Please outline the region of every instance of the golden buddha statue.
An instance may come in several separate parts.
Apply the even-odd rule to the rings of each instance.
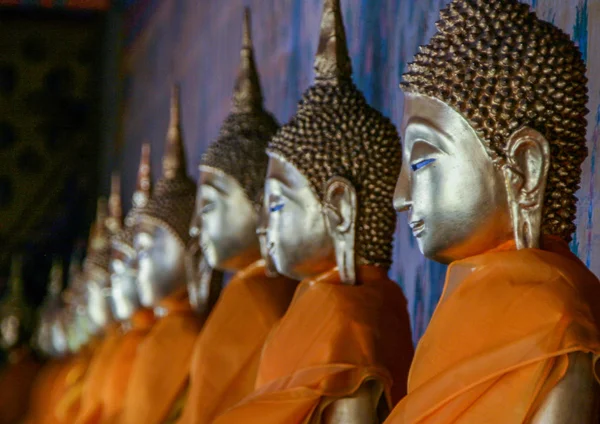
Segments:
[[[40,364],[30,347],[34,324],[34,310],[29,304],[26,299],[23,287],[22,270],[22,257],[14,256],[12,260],[9,287],[0,304],[0,344],[8,353],[8,362],[0,371],[0,423],[10,423],[19,422],[24,416],[27,411],[30,395]]]
[[[453,0],[441,13],[438,30],[427,46],[422,46],[404,77],[405,107],[402,126],[404,134],[404,166],[399,177],[394,201],[396,209],[408,212],[411,229],[424,256],[450,265],[441,299],[416,351],[408,383],[408,395],[393,411],[389,423],[574,423],[597,422],[598,387],[592,369],[600,350],[599,329],[600,297],[598,279],[569,251],[568,243],[575,228],[576,193],[581,175],[580,166],[586,155],[586,69],[578,48],[562,30],[542,20],[517,0]]]
[[[255,62],[251,35],[250,12],[246,7],[243,24],[239,71],[234,87],[231,111],[222,124],[218,138],[208,147],[201,160],[197,204],[191,232],[195,236],[189,250],[190,261],[201,265],[203,256],[207,266],[218,271],[231,271],[235,274],[216,302],[195,344],[190,374],[191,378],[188,398],[179,423],[211,423],[214,418],[253,391],[262,346],[272,328],[288,307],[297,283],[286,277],[269,278],[261,253],[257,229],[259,222],[260,201],[264,185],[267,164],[266,145],[279,127],[272,115],[264,109],[260,81]],[[212,304],[206,294],[202,302],[208,312]],[[201,273],[193,271],[193,278]]]
[[[392,407],[406,392],[405,383],[413,351],[406,300],[399,286],[388,278],[396,219],[392,204],[395,181],[401,165],[401,151],[398,134],[392,123],[369,105],[352,80],[352,68],[346,45],[345,32],[338,0],[325,0],[315,66],[316,82],[304,94],[295,116],[270,141],[267,151],[269,158],[264,201],[269,210],[266,234],[270,254],[279,273],[302,281],[288,310],[266,340],[258,369],[255,392],[216,419],[214,423],[380,423]]]
[[[138,259],[138,292],[142,306],[153,308],[157,320],[137,351],[121,416],[121,424],[162,423],[169,419],[169,414],[175,404],[184,397],[189,373],[189,365],[194,341],[203,323],[203,317],[198,316],[191,308],[186,289],[187,283],[185,273],[185,248],[189,241],[189,228],[195,203],[196,184],[187,176],[184,146],[181,131],[179,89],[174,87],[171,100],[171,114],[163,161],[163,174],[154,187],[153,193],[146,205],[139,209],[135,219],[134,244]]]

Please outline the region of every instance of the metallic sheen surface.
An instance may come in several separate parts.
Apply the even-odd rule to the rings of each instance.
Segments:
[[[185,274],[184,259],[185,249],[180,239],[171,231],[156,221],[142,219],[137,225],[134,240],[134,244],[138,257],[138,293],[141,304],[146,307],[157,307],[159,302],[180,287],[185,286]]]
[[[199,209],[196,206],[190,227],[190,239],[186,251],[185,261],[187,281],[187,290],[190,304],[195,311],[201,315],[207,315],[211,310],[219,296],[222,288],[223,277],[222,272],[216,271],[209,266],[203,254],[200,244],[201,224],[202,224]]]
[[[593,359],[591,354],[581,352],[569,353],[569,366],[565,375],[555,388],[548,394],[531,421],[531,424],[594,423],[598,422],[600,388],[594,377],[593,370]]]
[[[126,321],[130,319],[136,310],[140,308],[140,304],[137,286],[136,256],[128,249],[120,249],[115,245],[113,245],[109,267],[111,284],[110,289],[110,304],[113,315],[118,321]]]
[[[110,300],[110,283],[108,274],[103,271],[93,269],[85,272],[85,291],[86,310],[92,325],[92,331],[95,333],[102,332],[113,319],[111,311]]]
[[[381,390],[374,389],[371,384],[367,383],[360,387],[353,396],[339,399],[331,403],[324,411],[322,417],[323,424],[376,424],[384,421],[379,419],[377,411],[377,406],[379,399],[375,399],[375,394],[381,395]]]
[[[404,164],[396,189],[394,205],[398,211],[408,211],[410,226],[424,255],[437,261],[447,263],[484,252],[514,238],[517,248],[538,247],[541,232],[545,187],[550,159],[548,142],[542,135],[526,127],[516,130],[507,141],[506,160],[501,166],[494,164],[474,130],[462,116],[448,105],[436,99],[417,94],[406,94],[403,123],[404,141]],[[538,423],[590,423],[597,412],[598,388],[593,376],[590,356],[579,353],[569,355],[570,366],[566,376],[546,397],[533,422]]]
[[[394,207],[400,211],[408,211],[408,222],[422,252],[426,257],[445,263],[478,254],[497,246],[513,237],[513,228],[503,173],[495,166],[474,130],[460,114],[439,100],[420,95],[406,94],[405,99],[405,109],[402,126],[404,144],[403,149],[403,167],[398,181],[394,198]]]
[[[260,258],[260,246],[256,230],[258,223],[258,212],[253,203],[249,200],[240,184],[232,177],[219,170],[201,165],[197,199],[197,210],[201,217],[201,247],[208,264],[212,268],[225,271],[233,271],[241,269]]]
[[[269,252],[279,273],[288,277],[299,280],[314,276],[332,269],[336,265],[334,245],[328,232],[321,203],[305,177],[292,165],[276,157],[270,156],[265,192],[265,202],[269,209],[269,215],[267,227],[267,241],[269,248]]]
[[[264,200],[266,196],[263,196],[263,201],[259,213],[259,220],[256,232],[259,239],[261,255],[265,262],[265,272],[268,277],[274,277],[278,275],[277,269],[269,252],[269,247],[267,237],[267,230],[269,215],[269,208]]]

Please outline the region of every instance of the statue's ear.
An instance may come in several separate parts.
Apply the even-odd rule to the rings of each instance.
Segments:
[[[355,233],[357,214],[357,197],[355,188],[349,181],[341,177],[333,177],[326,183],[324,200],[325,218],[329,233],[333,241],[337,264],[342,282],[346,284],[354,284],[356,280],[355,259]]]
[[[503,169],[515,240],[518,248],[539,248],[545,191],[551,159],[549,142],[540,132],[528,127],[523,127],[513,133],[507,141],[506,150],[506,163]]]

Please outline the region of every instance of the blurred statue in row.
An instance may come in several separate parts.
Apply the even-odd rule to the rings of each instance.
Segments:
[[[267,165],[266,145],[279,126],[272,115],[264,109],[261,86],[255,62],[251,35],[250,12],[246,8],[243,23],[240,64],[234,90],[230,114],[225,118],[217,138],[208,148],[201,161],[196,208],[191,228],[192,240],[188,250],[190,280],[200,280],[204,267],[236,273],[221,294],[195,344],[190,372],[191,376],[188,400],[179,423],[211,423],[217,415],[234,405],[254,390],[261,349],[269,333],[288,307],[296,287],[296,282],[286,277],[269,275],[265,260],[261,258],[261,245],[257,234]],[[220,287],[205,285],[209,307],[219,294]]]
[[[29,397],[41,364],[32,348],[32,339],[35,322],[35,311],[25,298],[22,275],[22,259],[19,255],[12,258],[8,287],[0,303],[0,345],[7,355],[7,361],[0,369],[0,423],[17,423],[26,415]]]
[[[111,249],[109,266],[110,280],[110,305],[113,317],[119,323],[121,338],[105,369],[104,385],[98,388],[100,392],[99,414],[103,423],[116,423],[123,409],[134,362],[137,357],[138,349],[154,324],[154,313],[152,309],[141,305],[137,281],[136,252],[134,246],[135,225],[140,210],[148,204],[151,194],[152,184],[150,144],[142,144],[136,186],[132,199],[132,206],[125,218],[123,225],[111,238]]]
[[[380,423],[406,392],[405,386],[413,350],[406,300],[399,286],[386,276],[392,260],[392,245],[396,219],[392,203],[394,188],[401,162],[401,149],[398,135],[392,123],[368,104],[353,82],[339,0],[325,0],[315,65],[316,81],[304,94],[295,116],[275,134],[268,145],[268,169],[263,201],[268,213],[266,228],[267,244],[275,266],[280,274],[302,281],[288,310],[266,340],[258,367],[254,392],[216,419],[214,423]],[[203,234],[210,230],[203,225]]]
[[[141,307],[138,291],[135,263],[137,255],[133,247],[133,239],[136,219],[140,210],[149,202],[151,186],[150,153],[149,145],[144,145],[142,149],[136,189],[132,201],[132,206],[123,223],[120,190],[120,178],[113,174],[109,204],[109,216],[105,224],[108,237],[102,251],[102,257],[87,256],[89,260],[94,260],[94,267],[90,266],[88,271],[90,275],[86,284],[88,295],[87,302],[89,313],[96,328],[107,328],[107,335],[101,346],[94,354],[83,384],[81,406],[75,424],[91,424],[101,422],[112,422],[118,417],[122,410],[134,361],[137,357],[138,347],[150,330],[154,322],[154,312],[150,309]]]
[[[418,346],[408,382],[408,395],[395,409],[389,423],[597,423],[598,388],[593,367],[600,350],[599,330],[600,288],[598,280],[569,249],[568,244],[575,230],[576,194],[581,176],[581,164],[586,156],[587,72],[581,53],[569,36],[553,25],[543,21],[517,0],[454,0],[442,11],[435,36],[415,57],[404,76],[405,109],[402,126],[404,134],[404,164],[394,198],[396,209],[408,212],[410,226],[424,256],[450,265],[441,300]]]
[[[46,360],[36,378],[29,398],[26,417],[23,422],[30,424],[56,422],[54,418],[53,405],[55,391],[53,387],[57,382],[63,370],[70,352],[67,339],[67,333],[64,318],[63,282],[64,278],[62,259],[55,258],[50,271],[47,293],[40,308],[38,316],[38,327],[35,338],[35,342],[39,350]],[[73,258],[71,265],[71,276],[76,266]]]
[[[142,306],[153,310],[156,320],[138,349],[130,373],[128,388],[124,401],[120,420],[121,424],[154,423],[172,422],[181,410],[181,406],[186,397],[186,390],[193,345],[206,317],[195,312],[189,303],[185,265],[185,251],[190,238],[189,228],[195,204],[196,184],[187,176],[185,155],[181,129],[179,90],[174,88],[171,100],[170,119],[162,165],[162,176],[158,181],[149,200],[136,213],[133,231],[133,244],[137,258],[137,279],[139,299]]]

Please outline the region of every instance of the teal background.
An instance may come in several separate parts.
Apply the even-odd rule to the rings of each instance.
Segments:
[[[123,88],[121,95],[123,107],[118,112],[121,122],[119,129],[114,131],[103,158],[103,175],[107,176],[114,164],[122,171],[126,199],[131,198],[141,143],[147,140],[153,145],[153,164],[158,172],[168,120],[169,88],[171,83],[178,82],[182,88],[184,138],[187,146],[189,172],[196,178],[198,160],[208,144],[217,134],[221,122],[228,112],[233,83],[239,57],[242,11],[244,4],[252,7],[255,49],[267,106],[282,123],[290,118],[302,93],[311,84],[313,56],[316,49],[322,2],[318,0],[142,0],[130,7],[124,24],[126,33],[122,68]],[[433,33],[439,10],[447,0],[341,0],[356,82],[373,106],[379,109],[397,124],[401,121],[403,101],[398,85],[406,64]],[[596,169],[597,148],[600,133],[600,0],[535,0],[528,2],[542,18],[553,22],[571,35],[580,46],[588,62],[590,81],[588,141],[590,156],[584,165],[577,222],[578,230],[572,248],[596,274],[600,276],[600,205],[596,189],[600,178]],[[409,301],[415,340],[422,334],[441,293],[446,268],[424,259],[417,248],[404,219],[400,216],[396,242],[395,262],[391,274],[402,285]],[[103,189],[107,191],[109,182],[106,176]]]

